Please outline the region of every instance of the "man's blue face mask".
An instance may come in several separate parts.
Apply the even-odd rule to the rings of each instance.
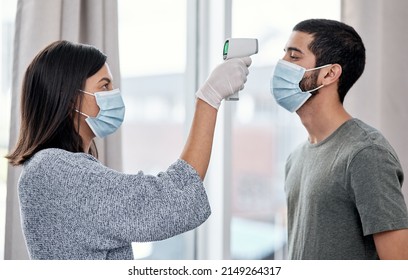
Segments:
[[[310,69],[306,69],[296,64],[280,59],[276,65],[274,71],[273,75],[271,79],[270,90],[275,99],[278,104],[290,112],[294,112],[298,110],[312,95],[311,93],[323,87],[324,85],[318,87],[307,91],[302,91],[299,85],[304,76],[305,72],[319,69],[332,65],[330,64]]]

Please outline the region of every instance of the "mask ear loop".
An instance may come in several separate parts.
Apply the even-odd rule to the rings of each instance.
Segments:
[[[74,110],[78,113],[86,117],[90,118],[90,116],[82,112],[75,108]],[[96,97],[94,95],[94,94],[91,93],[80,89],[77,90],[81,92],[82,92],[88,95]]]
[[[95,96],[95,95],[89,92],[79,89],[79,91],[91,96]]]
[[[333,65],[334,64],[327,64],[325,65],[309,69],[306,69],[305,72],[310,71],[312,71],[320,69]]]
[[[74,109],[76,112],[86,117],[90,118],[90,116],[84,113],[79,111],[80,110]]]
[[[312,93],[322,88],[323,86],[324,88],[324,84],[321,85],[314,89],[307,91],[308,92],[313,95]]]
[[[332,65],[334,64],[327,64],[325,65],[309,69],[306,69],[305,72],[310,71],[318,70]],[[314,92],[322,88],[323,86],[324,88],[324,84],[321,85],[314,89],[307,91],[307,93],[308,91],[311,95],[313,91]]]

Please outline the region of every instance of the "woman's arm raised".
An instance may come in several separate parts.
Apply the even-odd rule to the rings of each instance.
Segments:
[[[244,87],[249,72],[248,68],[251,63],[251,57],[245,57],[243,58],[237,58],[228,60],[216,67],[202,87],[196,92],[197,99],[195,113],[189,135],[183,151],[180,157],[191,165],[198,173],[203,181],[207,171],[210,159],[218,109],[222,100],[240,90]]]

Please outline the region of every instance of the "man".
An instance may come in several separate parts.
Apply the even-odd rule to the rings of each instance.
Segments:
[[[271,81],[271,90],[278,104],[290,111],[298,114],[309,135],[308,141],[296,149],[287,159],[285,188],[288,206],[288,227],[289,259],[408,259],[408,219],[407,208],[401,190],[403,179],[403,171],[396,153],[381,133],[350,115],[343,106],[345,95],[363,72],[365,64],[365,50],[362,40],[353,28],[340,22],[329,20],[313,19],[301,22],[295,26],[286,46],[284,58],[278,62]]]

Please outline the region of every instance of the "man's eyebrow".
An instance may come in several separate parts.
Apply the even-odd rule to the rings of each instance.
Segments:
[[[100,79],[98,83],[103,82],[101,81],[106,81],[107,83],[111,83],[111,80],[109,78],[105,77],[104,76],[101,80]]]
[[[295,47],[288,47],[287,49],[285,48],[284,50],[285,52],[290,51],[294,51],[298,52],[302,54],[304,54],[301,50]]]

